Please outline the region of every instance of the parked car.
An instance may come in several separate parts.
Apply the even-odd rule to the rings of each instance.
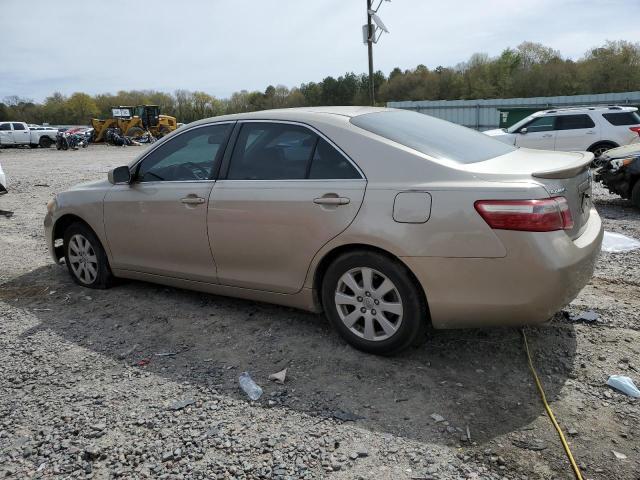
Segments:
[[[636,207],[640,208],[640,144],[634,144],[609,150],[600,157],[597,162],[598,168],[597,167],[595,178],[606,186],[611,193],[615,193],[626,199],[629,199]]]
[[[8,190],[7,178],[2,168],[1,163],[0,166],[0,195],[6,194]]]
[[[33,130],[24,122],[0,122],[0,147],[28,145],[34,148],[40,147],[47,148],[54,144],[57,130],[53,129]]]
[[[612,106],[602,106],[598,107],[578,107],[540,111],[529,116],[507,129],[488,130],[483,133],[511,145],[529,148],[566,151],[588,151],[593,153],[596,158],[609,149],[640,141],[640,116],[635,107]]]
[[[571,301],[591,277],[603,234],[600,217],[590,203],[592,153],[564,153],[516,148],[469,129],[433,117],[402,110],[360,107],[324,107],[265,111],[223,116],[191,123],[156,142],[130,164],[110,171],[107,178],[64,191],[48,203],[44,231],[55,262],[65,258],[70,275],[81,286],[106,289],[117,276],[324,312],[341,335],[354,346],[368,352],[389,355],[423,339],[429,322],[435,329],[542,323]]]
[[[56,132],[58,131],[58,129],[53,127],[47,126],[43,126],[35,124],[28,124],[29,129],[33,131],[34,130],[38,131],[41,130],[50,130]]]

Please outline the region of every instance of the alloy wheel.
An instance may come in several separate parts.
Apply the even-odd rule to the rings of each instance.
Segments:
[[[80,234],[75,234],[69,239],[68,254],[68,258],[72,271],[83,284],[90,285],[96,280],[98,273],[98,261],[96,253],[93,247],[87,238]]]
[[[343,274],[339,279],[335,293],[335,303],[338,314],[341,320],[352,333],[361,338],[371,341],[380,341],[388,339],[396,333],[401,324],[403,316],[403,304],[398,290],[394,283],[386,276],[377,270],[366,267],[358,267],[350,270]]]

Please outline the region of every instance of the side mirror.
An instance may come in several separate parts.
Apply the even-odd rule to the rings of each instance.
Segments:
[[[524,134],[526,134],[528,130],[527,129],[525,126],[523,129],[522,127],[519,131],[519,133]]]
[[[108,175],[108,179],[110,183],[114,185],[121,184],[130,184],[132,179],[130,170],[128,166],[122,166],[116,168],[109,171]]]

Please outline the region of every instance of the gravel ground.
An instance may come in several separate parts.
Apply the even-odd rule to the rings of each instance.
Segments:
[[[78,182],[100,178],[110,168],[127,162],[144,147],[91,146],[79,151],[13,149],[0,151],[0,161],[10,180],[10,193],[0,199],[0,474],[12,478],[163,478],[506,479],[568,479],[573,477],[558,438],[545,413],[528,370],[518,329],[490,329],[435,332],[426,345],[390,359],[365,355],[345,345],[320,316],[281,307],[128,281],[106,291],[86,290],[74,285],[63,268],[51,264],[41,227],[46,203],[54,194]],[[640,386],[640,252],[601,255],[594,278],[571,305],[542,327],[528,329],[529,342],[551,406],[563,426],[586,479],[639,479],[640,466],[640,403],[605,386],[609,374],[626,374]],[[594,200],[608,230],[640,238],[640,210],[596,187]],[[265,392],[258,402],[250,402],[237,386],[240,372],[248,370]],[[571,321],[568,315],[593,309],[600,317],[593,323]],[[268,381],[268,375],[287,367],[288,373],[284,386]]]

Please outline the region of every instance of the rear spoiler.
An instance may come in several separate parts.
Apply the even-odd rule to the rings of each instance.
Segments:
[[[532,176],[537,178],[552,179],[561,179],[572,178],[589,169],[590,166],[594,159],[593,153],[588,152],[584,152],[582,158],[571,164],[555,170],[551,170],[536,172],[532,173]]]

